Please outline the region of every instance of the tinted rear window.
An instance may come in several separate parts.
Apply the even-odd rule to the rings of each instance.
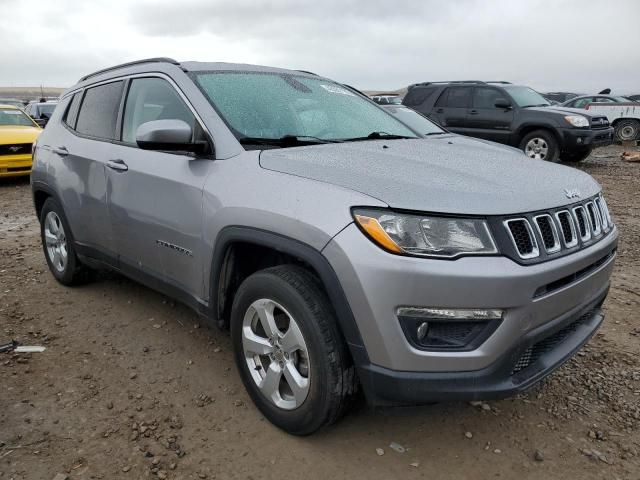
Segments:
[[[76,129],[79,133],[98,138],[105,139],[115,139],[115,135],[117,118],[121,97],[123,85],[123,81],[118,81],[87,89],[78,116]]]
[[[408,106],[416,106],[421,105],[437,91],[437,87],[414,87],[408,91],[402,103]]]

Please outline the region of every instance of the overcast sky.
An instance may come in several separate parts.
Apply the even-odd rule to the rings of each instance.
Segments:
[[[168,56],[180,60],[223,61],[260,64],[313,71],[363,89],[396,89],[418,81],[466,79],[505,80],[526,84],[542,91],[565,90],[591,93],[609,87],[616,93],[640,93],[640,0],[559,0],[447,0],[388,1],[374,0],[312,1],[278,0],[267,2],[240,0],[0,0],[0,86],[69,86],[86,73],[118,63],[153,56]]]

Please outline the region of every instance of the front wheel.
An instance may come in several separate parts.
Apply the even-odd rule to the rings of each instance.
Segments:
[[[561,160],[566,162],[575,163],[580,162],[588,158],[592,151],[592,149],[588,148],[587,149],[583,149],[572,151],[564,152],[562,155]]]
[[[543,160],[553,162],[557,162],[559,152],[558,143],[555,137],[551,132],[544,130],[538,130],[529,133],[523,137],[520,143],[520,148],[529,158]]]
[[[280,428],[294,435],[307,435],[336,421],[346,410],[357,389],[355,371],[345,343],[338,329],[331,305],[316,278],[303,268],[291,265],[284,265],[263,270],[251,275],[241,284],[234,298],[231,315],[231,332],[236,362],[243,382],[254,403],[267,419]]]

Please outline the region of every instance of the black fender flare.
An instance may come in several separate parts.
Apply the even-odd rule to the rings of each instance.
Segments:
[[[309,245],[289,237],[257,228],[242,226],[227,226],[220,231],[215,241],[210,274],[209,297],[210,301],[209,306],[211,312],[217,317],[218,313],[218,284],[224,265],[226,254],[230,246],[237,242],[250,243],[276,250],[302,260],[313,268],[321,281],[334,308],[339,326],[352,354],[354,362],[358,365],[369,363],[368,356],[350,306],[336,274],[331,265],[321,252]]]

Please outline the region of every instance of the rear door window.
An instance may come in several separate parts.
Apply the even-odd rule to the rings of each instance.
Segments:
[[[116,125],[123,87],[123,81],[118,81],[101,85],[87,89],[78,115],[76,129],[78,133],[100,139],[111,140],[116,139]]]
[[[438,100],[436,104],[437,107],[460,108],[469,108],[471,105],[471,96],[472,88],[468,87],[448,87]]]

